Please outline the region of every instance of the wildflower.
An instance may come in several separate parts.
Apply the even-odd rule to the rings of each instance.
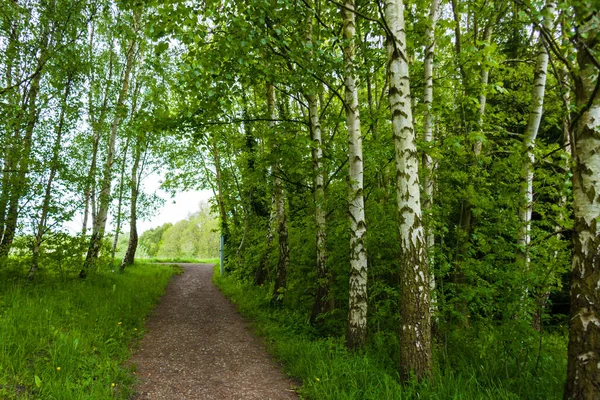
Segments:
[[[122,323],[123,322],[118,322],[118,325],[121,325]]]
[[[60,367],[56,367],[56,370],[59,371],[62,369]]]
[[[319,382],[320,382],[320,379],[317,377],[315,377],[316,381]]]
[[[115,387],[115,383],[111,383],[111,387]]]

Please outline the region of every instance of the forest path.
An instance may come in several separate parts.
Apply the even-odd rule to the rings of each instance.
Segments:
[[[267,353],[262,342],[249,331],[248,325],[237,312],[234,306],[212,283],[213,265],[205,264],[180,264],[186,272],[173,278],[147,324],[147,332],[131,361],[137,364],[137,375],[139,379],[136,399],[174,399],[298,399],[297,394],[291,389],[293,382],[287,379]]]

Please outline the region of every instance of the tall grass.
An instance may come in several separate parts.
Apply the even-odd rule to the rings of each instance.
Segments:
[[[5,399],[91,399],[128,398],[131,394],[131,387],[134,382],[134,374],[123,364],[131,355],[131,344],[143,335],[145,318],[164,291],[166,285],[177,270],[171,267],[146,264],[137,264],[121,274],[108,271],[97,271],[84,280],[60,278],[49,274],[32,283],[25,280],[21,276],[0,270],[0,398]]]
[[[308,324],[306,311],[274,307],[270,304],[268,288],[258,288],[251,284],[241,283],[228,276],[220,277],[217,268],[213,279],[222,292],[234,302],[242,314],[252,321],[256,333],[264,338],[268,348],[283,364],[287,373],[303,383],[297,391],[306,398],[315,400],[330,399],[342,400],[389,399],[561,399],[564,381],[566,356],[564,336],[557,334],[543,336],[543,350],[539,356],[530,353],[527,364],[524,356],[513,360],[508,356],[508,348],[501,341],[502,333],[490,328],[483,338],[474,333],[458,332],[458,338],[449,339],[447,348],[438,347],[435,353],[435,371],[432,379],[421,383],[400,384],[397,368],[398,343],[394,334],[374,334],[366,351],[359,353],[348,352],[341,337],[322,337]]]

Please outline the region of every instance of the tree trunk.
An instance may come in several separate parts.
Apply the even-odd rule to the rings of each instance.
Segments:
[[[219,150],[217,144],[217,140],[216,135],[213,135],[212,141],[212,145],[215,167],[215,171],[217,183],[218,193],[218,200],[220,223],[221,236],[225,237],[224,238],[224,246],[227,247],[229,240],[229,235],[228,220],[224,200],[225,199],[223,186],[222,179],[222,170],[221,166]]]
[[[306,95],[308,101],[309,109],[310,129],[313,143],[312,148],[312,156],[314,176],[314,191],[315,211],[316,233],[316,270],[317,284],[313,306],[310,318],[311,323],[315,324],[319,316],[324,313],[332,311],[333,304],[330,300],[331,275],[327,266],[327,235],[326,231],[327,225],[325,205],[325,190],[324,186],[325,176],[325,172],[323,164],[323,147],[319,117],[317,98],[314,94]]]
[[[111,37],[111,42],[109,62],[109,69],[100,109],[100,114],[96,120],[94,116],[95,114],[93,103],[93,98],[92,91],[95,79],[94,71],[91,67],[90,80],[90,89],[88,92],[88,106],[89,120],[93,135],[92,144],[92,158],[84,191],[85,203],[84,215],[82,227],[82,240],[84,240],[87,232],[88,217],[90,210],[92,215],[92,226],[96,227],[96,180],[96,176],[98,153],[99,145],[105,120],[111,83],[112,83],[114,54]],[[93,57],[94,34],[95,30],[92,22],[91,28],[90,43],[90,53],[89,58],[92,63]]]
[[[27,106],[27,124],[25,130],[24,136],[15,143],[15,147],[21,145],[19,153],[18,171],[14,172],[14,177],[11,181],[11,188],[2,239],[0,243],[0,259],[7,257],[10,251],[15,236],[19,213],[19,202],[25,192],[27,184],[26,183],[30,161],[34,128],[38,121],[39,113],[37,106],[37,98],[39,94],[43,67],[46,61],[48,49],[48,45],[51,41],[51,33],[48,25],[43,30],[40,46],[40,55],[36,64],[36,68],[39,72],[32,79],[28,95]]]
[[[349,201],[350,239],[349,305],[348,320],[346,335],[346,344],[349,349],[358,349],[364,347],[367,334],[367,308],[368,304],[367,285],[366,228],[364,209],[363,180],[363,162],[361,130],[358,99],[358,89],[356,84],[355,67],[355,46],[354,42],[355,26],[354,0],[346,0],[341,11],[343,26],[344,77],[346,122],[348,132],[349,154],[349,174],[348,179]]]
[[[125,171],[127,155],[130,140],[129,137],[126,141],[125,147],[123,152],[123,156],[120,174],[120,180],[118,200],[117,206],[116,221],[115,234],[111,251],[111,262],[114,261],[116,250],[121,229],[121,214],[123,198],[125,174]]]
[[[88,270],[96,265],[99,255],[101,244],[104,237],[110,201],[111,185],[111,179],[117,130],[123,115],[123,109],[128,92],[129,84],[131,73],[135,59],[136,40],[133,37],[130,41],[127,51],[126,63],[123,76],[122,85],[115,108],[115,112],[111,128],[111,132],[108,145],[106,162],[104,168],[101,191],[99,197],[99,206],[94,227],[83,268],[80,273],[80,277],[84,278]],[[134,12],[134,30],[139,29],[139,16],[137,12]]]
[[[548,63],[548,54],[543,34],[540,32],[537,58],[532,93],[532,102],[530,108],[529,118],[525,131],[523,141],[523,163],[521,179],[519,217],[519,226],[517,240],[517,260],[525,272],[528,268],[529,260],[528,248],[530,243],[530,237],[531,221],[533,205],[533,183],[535,158],[534,151],[535,143],[542,116],[546,82],[546,78]],[[546,12],[552,16],[554,6],[549,2]],[[547,30],[550,28],[550,18],[546,16],[544,26]]]
[[[574,155],[573,178],[573,204],[574,224],[571,296],[571,312],[569,326],[567,381],[564,395],[565,399],[600,399],[600,223],[600,134],[600,97],[596,91],[599,71],[590,55],[600,52],[596,19],[591,18],[579,26],[579,34],[586,34],[580,37],[577,59],[579,70],[579,77],[576,81],[575,97],[578,109],[583,111],[575,126],[575,139],[572,143]],[[589,15],[589,10],[585,9],[582,15]]]
[[[402,0],[387,0],[385,6],[385,15],[387,24],[391,31],[387,39],[389,86],[389,98],[392,115],[392,126],[395,144],[396,178],[399,220],[399,230],[401,254],[400,263],[400,314],[401,318],[400,341],[401,356],[400,354],[401,375],[404,380],[408,380],[412,374],[419,380],[430,375],[432,366],[429,278],[425,237],[422,221],[418,175],[418,159],[412,117],[409,78],[409,68],[406,56],[406,42],[404,16],[404,5]]]
[[[479,98],[479,110],[478,117],[479,115],[478,127],[480,131],[482,136],[484,136],[484,121],[485,111],[487,100],[487,89],[489,78],[489,67],[485,63],[482,67],[480,80],[481,86]],[[476,159],[480,156],[482,149],[483,143],[481,139],[477,139],[474,146],[474,152]],[[485,29],[485,42],[488,46],[491,42],[492,33],[492,29],[491,25],[487,25]]]
[[[44,196],[42,204],[41,214],[39,219],[34,240],[31,265],[29,270],[28,279],[33,280],[38,269],[40,250],[46,228],[46,224],[51,200],[51,191],[53,182],[59,166],[59,159],[66,112],[68,105],[68,99],[70,95],[72,82],[72,76],[68,76],[67,80],[57,128],[55,142],[53,146],[53,150],[51,162],[50,173],[46,184]]]
[[[133,265],[138,244],[137,221],[137,203],[139,192],[139,181],[138,172],[141,156],[141,146],[142,144],[139,138],[136,141],[134,160],[131,175],[131,194],[130,217],[130,232],[128,246],[120,266],[120,272],[124,271],[125,267],[128,266]]]
[[[432,110],[433,94],[433,70],[436,40],[435,31],[440,12],[440,0],[431,0],[428,24],[425,35],[426,37],[426,45],[424,65],[424,79],[425,83],[424,94],[425,115],[424,116],[424,134],[423,138],[425,142],[431,145],[434,141],[433,132],[433,114]],[[424,151],[422,160],[424,181],[423,183],[424,193],[423,210],[424,214],[430,214],[433,205],[434,187],[435,183],[433,162],[431,156]],[[433,313],[435,310],[435,277],[433,269],[434,264],[433,255],[433,248],[435,244],[435,238],[433,230],[430,225],[426,230],[426,245],[429,258],[430,282],[430,287],[432,298],[431,304]]]
[[[277,160],[272,167],[273,181],[273,188],[275,203],[275,209],[279,247],[279,258],[276,273],[275,284],[272,296],[272,300],[277,303],[281,303],[284,296],[287,284],[287,270],[289,265],[290,255],[288,240],[287,219],[285,209],[285,200],[282,181],[280,177],[280,164]],[[270,119],[269,126],[271,134],[275,135],[276,118],[277,118],[275,107],[275,94],[273,85],[267,82],[267,101],[268,111]],[[276,143],[272,148],[276,155],[274,156],[279,157],[279,147]],[[276,137],[273,142],[277,143]]]

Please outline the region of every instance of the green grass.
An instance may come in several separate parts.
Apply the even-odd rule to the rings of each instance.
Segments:
[[[201,259],[181,257],[177,257],[175,258],[152,258],[145,260],[149,262],[164,263],[193,263],[210,264],[214,264],[219,262],[219,258],[201,258]]]
[[[398,353],[397,341],[394,335],[374,335],[368,349],[361,353],[351,353],[345,349],[343,339],[338,337],[322,338],[307,322],[306,312],[270,306],[268,288],[258,288],[250,284],[240,283],[230,276],[221,277],[216,266],[213,279],[222,292],[236,304],[240,313],[253,322],[254,332],[263,337],[269,351],[283,363],[285,371],[292,377],[302,382],[297,392],[305,398],[317,400],[330,399],[342,400],[391,399],[561,399],[565,372],[565,341],[562,335],[549,335],[544,338],[544,351],[540,358],[538,368],[534,368],[537,358],[534,354],[529,355],[530,363],[519,367],[514,364],[517,360],[501,355],[507,352],[494,336],[497,332],[490,333],[485,338],[461,336],[448,351],[455,353],[443,356],[443,349],[437,350],[434,376],[430,381],[400,385],[394,355]]]
[[[84,280],[59,278],[50,274],[41,277],[32,283],[12,273],[0,270],[0,399],[25,399],[29,398],[54,399],[90,399],[129,398],[135,378],[130,367],[123,363],[132,355],[131,344],[143,336],[145,318],[163,293],[166,285],[177,270],[171,267],[137,263],[122,274],[106,271],[97,271]]]

